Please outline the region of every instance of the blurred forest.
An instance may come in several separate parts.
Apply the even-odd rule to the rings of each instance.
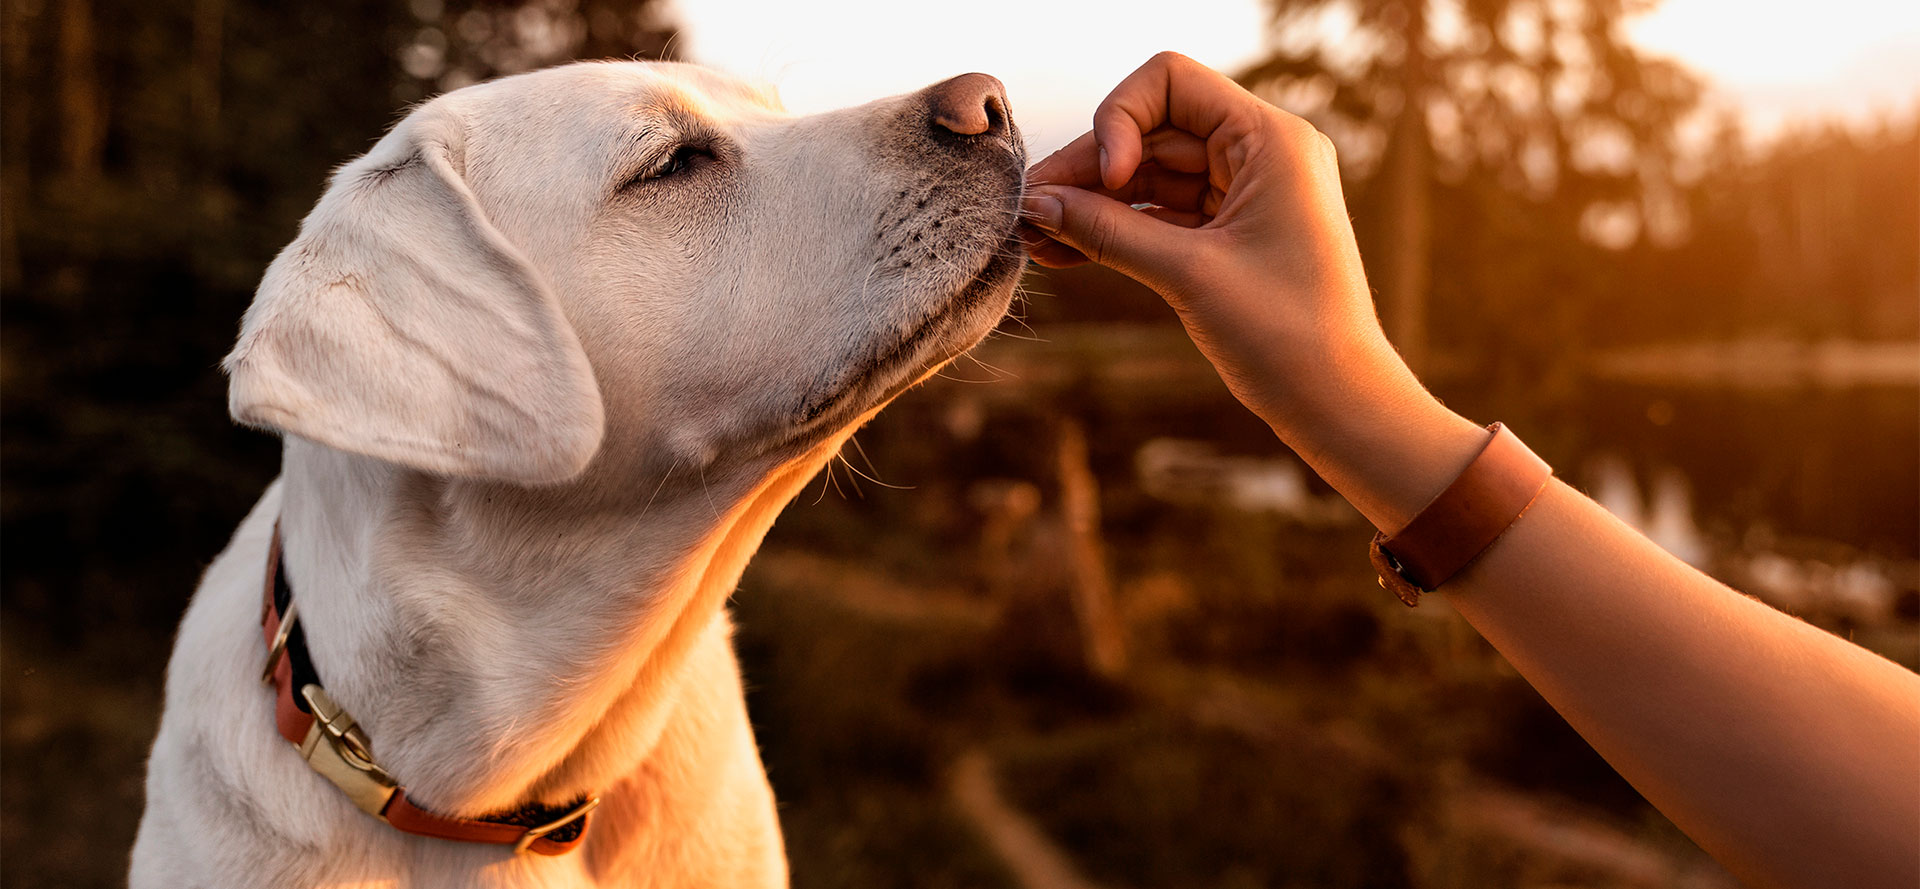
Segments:
[[[1009,823],[1051,839],[1085,886],[1723,886],[1726,880],[1610,770],[1441,603],[1409,613],[1376,589],[1361,554],[1369,530],[1225,394],[1156,296],[1109,272],[1034,273],[1008,330],[861,433],[860,472],[913,490],[891,490],[839,469],[792,506],[749,573],[736,606],[754,717],[780,798],[797,886],[1042,885],[1006,847]],[[1761,143],[1701,104],[1703,85],[1680,67],[1639,55],[1618,36],[1630,0],[1274,0],[1270,58],[1235,74],[1262,95],[1317,122],[1340,144],[1352,210],[1389,331],[1443,397],[1474,419],[1510,421],[1570,479],[1691,563],[1915,667],[1920,649],[1920,109],[1870,125],[1810,124]],[[218,366],[261,272],[317,197],[328,169],[366,149],[410,102],[478,80],[575,58],[672,56],[675,25],[652,0],[364,0],[294,5],[248,0],[9,0],[0,10],[0,525],[3,677],[0,831],[4,886],[119,884],[136,814],[168,641],[196,578],[277,468],[277,442],[229,424]]]

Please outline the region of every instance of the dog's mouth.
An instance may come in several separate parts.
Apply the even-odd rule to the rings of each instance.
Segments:
[[[984,265],[949,298],[939,304],[901,338],[878,343],[808,395],[794,419],[803,432],[836,425],[899,395],[921,379],[923,370],[931,370],[972,348],[992,328],[982,316],[991,312],[993,321],[1003,315],[1026,256],[1023,243],[1011,226],[1003,239],[989,250]],[[956,337],[959,328],[977,324],[979,332]],[[877,397],[857,397],[878,391]]]

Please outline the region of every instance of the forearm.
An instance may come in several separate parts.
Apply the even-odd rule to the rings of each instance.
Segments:
[[[1472,566],[1443,588],[1449,599],[1622,774],[1733,870],[1762,886],[1913,887],[1920,879],[1920,679],[1885,661],[1730,591],[1671,558],[1572,490],[1556,484]],[[1090,259],[1121,270],[1161,292],[1231,390],[1378,527],[1396,531],[1440,493],[1488,442],[1488,432],[1448,411],[1423,390],[1380,333],[1347,213],[1333,145],[1304,121],[1272,108],[1220,75],[1176,54],[1161,54],[1124,80],[1094,113],[1094,129],[1035,167],[1023,211],[1043,235],[1033,238],[1036,259],[1053,266]]]
[[[1443,590],[1449,600],[1624,777],[1706,849],[1755,886],[1920,886],[1920,678],[1890,662],[1738,594],[1686,566],[1573,490],[1555,481],[1514,526]],[[1398,386],[1384,385],[1378,397],[1360,398],[1310,432],[1293,430],[1308,461],[1381,527],[1394,531],[1441,491],[1488,439],[1485,431]]]
[[[1739,594],[1686,566],[1573,490],[1556,481],[1513,527],[1446,589],[1448,599],[1616,769],[1681,828],[1751,885],[1787,887],[1912,887],[1920,884],[1920,678],[1878,656]]]

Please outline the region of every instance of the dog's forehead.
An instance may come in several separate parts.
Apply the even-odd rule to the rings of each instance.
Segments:
[[[785,113],[776,89],[770,85],[748,81],[698,66],[674,64],[665,66],[655,66],[651,70],[655,76],[669,81],[682,96],[702,104],[725,107],[732,110],[765,113]]]
[[[485,105],[490,113],[516,118],[590,116],[604,121],[630,116],[689,115],[716,122],[784,114],[777,93],[770,87],[688,64],[653,62],[585,62],[556,67],[472,87],[474,104]]]

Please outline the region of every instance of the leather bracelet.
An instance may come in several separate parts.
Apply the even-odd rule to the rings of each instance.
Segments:
[[[1552,478],[1552,469],[1500,423],[1487,427],[1493,435],[1485,448],[1444,491],[1395,534],[1376,533],[1370,548],[1370,558],[1379,575],[1381,586],[1395,593],[1407,606],[1417,606],[1420,595],[1437,589],[1474,561],[1526,511]]]

